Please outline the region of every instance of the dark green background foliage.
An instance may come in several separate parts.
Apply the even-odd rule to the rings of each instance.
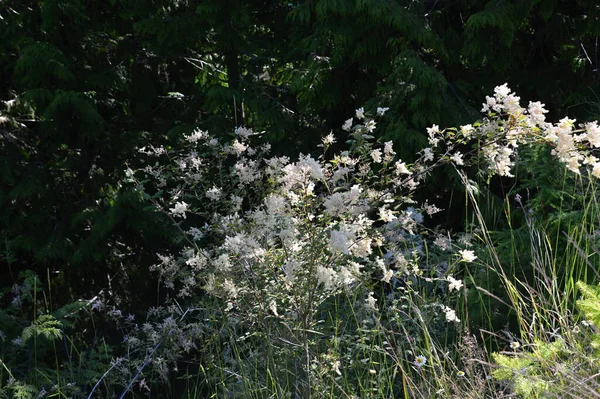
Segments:
[[[263,132],[277,153],[295,154],[315,150],[321,136],[331,131],[343,138],[341,126],[360,105],[373,112],[378,105],[391,108],[376,131],[383,138],[394,141],[402,158],[409,161],[426,142],[424,130],[434,123],[446,128],[478,120],[482,101],[495,86],[507,82],[526,102],[540,100],[550,109],[549,118],[567,115],[582,121],[600,116],[600,80],[599,61],[600,7],[595,0],[315,0],[290,1],[268,0],[3,0],[0,5],[0,149],[0,287],[2,306],[10,303],[9,289],[25,270],[33,270],[54,294],[47,309],[58,309],[81,298],[90,298],[109,285],[116,300],[133,312],[141,312],[157,300],[155,277],[149,271],[157,252],[179,246],[170,225],[130,188],[121,184],[126,168],[136,162],[137,148],[163,142],[177,143],[183,133],[198,127],[220,136],[230,136],[235,126],[246,125]],[[428,194],[443,196],[439,207],[449,208],[450,188],[435,182]],[[540,190],[538,179],[521,173],[522,189]],[[551,214],[555,202],[551,193],[543,192],[547,202],[531,204]],[[497,181],[491,191],[501,199],[512,189]],[[446,228],[461,229],[461,220],[451,220]]]

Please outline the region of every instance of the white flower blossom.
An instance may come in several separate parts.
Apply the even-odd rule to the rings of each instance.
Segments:
[[[370,292],[365,300],[366,309],[373,310],[373,311],[377,309],[376,307],[377,299],[373,297],[374,292]]]
[[[440,137],[436,137],[441,133],[439,129],[439,126],[435,124],[431,126],[433,127],[427,128],[428,138],[429,144],[435,147],[439,143],[440,139]]]
[[[332,366],[332,370],[338,375],[341,376],[342,374],[340,370],[341,361],[337,360],[333,362],[331,368]]]
[[[370,155],[374,162],[377,163],[381,163],[382,161],[382,151],[379,149],[375,149],[370,152]]]
[[[414,365],[419,368],[425,365],[427,361],[426,357],[422,355],[418,355],[413,362]]]
[[[528,111],[529,115],[531,121],[534,126],[543,124],[545,121],[545,115],[548,111],[544,108],[544,104],[540,102],[530,102],[528,107]]]
[[[188,209],[188,204],[182,201],[176,202],[176,203],[174,207],[169,209],[171,213],[172,216],[178,217],[182,217],[186,220],[186,213],[185,213]]]
[[[423,158],[425,162],[428,162],[433,161],[434,157],[434,154],[432,148],[428,147],[424,149],[423,150]]]
[[[449,238],[440,235],[440,236],[435,237],[437,238],[432,243],[443,251],[445,251],[449,250],[451,246],[451,242]]]
[[[444,310],[446,320],[449,322],[454,322],[458,323],[461,321],[456,315],[456,311],[446,306],[444,306],[443,312]]]
[[[597,122],[595,120],[594,122],[590,122],[585,124],[584,126],[586,131],[586,137],[592,147],[596,148],[600,147],[600,127],[599,127]]]
[[[331,268],[318,265],[316,272],[317,281],[324,286],[325,289],[330,289],[334,287],[335,281],[336,271]]]
[[[423,206],[424,209],[426,213],[430,216],[431,216],[443,210],[437,207],[437,206],[433,204],[429,204],[426,202]]]
[[[377,107],[377,115],[382,116],[389,110],[389,107]]]
[[[327,146],[328,146],[336,142],[336,140],[333,134],[333,132],[330,132],[329,134],[322,139],[323,144]]]
[[[451,156],[451,160],[458,166],[460,166],[464,165],[463,156],[460,152],[457,152]]]
[[[473,250],[462,250],[458,252],[461,256],[461,260],[467,262],[472,262],[477,259],[477,256],[475,255]]]
[[[329,246],[330,250],[334,253],[340,253],[347,254],[349,253],[350,239],[348,231],[344,230],[331,230],[330,235],[329,242]]]
[[[463,286],[463,282],[460,280],[458,280],[451,276],[449,276],[448,275],[447,280],[449,283],[449,291],[452,292],[453,290],[460,291],[460,290]]]
[[[407,167],[405,162],[402,162],[401,160],[397,160],[395,164],[395,174],[398,175],[406,174],[410,175],[411,173]]]
[[[236,128],[234,132],[236,136],[238,136],[244,139],[246,139],[251,135],[254,133],[252,129],[241,126],[240,126]]]
[[[394,272],[390,269],[385,268],[383,272],[383,277],[382,275],[381,281],[386,283],[390,283],[391,278],[394,276]]]
[[[208,138],[208,133],[199,129],[195,129],[190,135],[184,135],[184,137],[187,141],[191,143],[195,143],[201,140],[204,140]]]
[[[214,185],[211,189],[207,190],[206,195],[206,197],[213,201],[217,201],[221,198],[222,194],[222,190],[218,188],[215,186]]]
[[[378,210],[379,212],[379,216],[382,221],[387,223],[397,219],[397,218],[393,213],[392,211],[384,207],[380,207]]]
[[[466,124],[468,125],[461,126],[460,130],[463,136],[468,139],[468,137],[469,139],[474,131],[474,130],[473,126],[470,124]]]
[[[364,108],[362,107],[356,110],[356,117],[359,119],[365,119]]]
[[[233,140],[233,141],[229,147],[229,152],[236,155],[240,155],[248,149],[248,146],[242,143],[237,140]]]
[[[386,158],[392,158],[396,153],[393,149],[393,143],[392,141],[388,141],[384,143],[384,149],[383,151],[386,156]]]
[[[350,131],[352,127],[353,122],[353,118],[349,118],[351,119],[346,120],[344,124],[342,125],[342,129],[346,131]]]
[[[372,133],[376,128],[376,122],[373,120],[368,120],[365,124],[365,129],[370,133]]]

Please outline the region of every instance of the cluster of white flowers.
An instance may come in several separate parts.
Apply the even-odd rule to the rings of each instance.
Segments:
[[[447,280],[449,283],[449,291],[453,291],[454,290],[459,291],[463,286],[464,285],[462,281],[460,280],[458,280],[451,276],[449,276],[448,275]]]
[[[583,166],[589,165],[591,174],[596,177],[600,177],[600,160],[591,153],[592,150],[600,147],[600,126],[595,122],[590,122],[577,126],[575,120],[566,117],[554,124],[547,122],[545,114],[548,112],[540,102],[532,102],[525,108],[520,105],[520,98],[509,89],[507,83],[495,88],[493,96],[487,96],[482,108],[486,116],[476,127],[471,124],[461,126],[457,136],[450,135],[450,131],[441,130],[436,124],[427,129],[430,145],[435,148],[442,142],[446,142],[448,149],[452,148],[454,141],[465,142],[477,138],[480,144],[478,148],[489,166],[490,172],[502,176],[512,177],[512,169],[520,146],[536,143],[546,143],[553,147],[552,152],[572,173],[580,174]],[[456,152],[449,157],[456,166],[464,166],[464,154]],[[430,149],[425,149],[428,159],[433,159],[433,154]]]
[[[443,306],[443,311],[445,315],[446,321],[460,323],[461,320],[456,316],[456,314],[455,310],[452,309],[447,306]]]
[[[173,208],[170,208],[170,211],[173,216],[179,217],[186,218],[186,212],[188,209],[188,204],[183,201],[180,201],[176,202]]]
[[[190,135],[184,135],[184,137],[187,141],[191,143],[195,143],[199,141],[204,140],[208,137],[208,133],[199,129],[195,129]]]
[[[217,201],[221,198],[222,194],[222,190],[218,188],[215,186],[214,186],[206,192],[206,197],[213,201]]]
[[[376,143],[372,134],[377,124],[369,115],[383,116],[388,109],[380,107],[374,112],[360,108],[340,127],[353,144],[352,150],[319,156],[301,153],[296,160],[270,155],[270,145],[256,145],[257,134],[247,127],[237,127],[232,141],[224,145],[204,131],[196,130],[183,138],[192,149],[188,153],[167,157],[175,164],[170,168],[149,162],[142,172],[168,193],[161,206],[184,230],[189,246],[176,255],[162,255],[154,270],[161,272],[166,288],[178,290],[177,295],[190,297],[200,287],[210,294],[222,299],[224,311],[236,313],[236,317],[249,320],[262,314],[274,315],[291,323],[298,319],[310,297],[313,313],[321,302],[341,291],[368,286],[375,281],[396,286],[399,280],[419,278],[419,244],[410,249],[409,240],[427,240],[437,252],[456,250],[453,239],[441,231],[422,239],[424,219],[442,210],[427,201],[419,206],[411,194],[426,178],[430,169],[446,162],[460,169],[481,154],[493,173],[509,177],[520,146],[536,141],[551,144],[553,153],[576,174],[587,164],[595,176],[600,177],[600,160],[589,151],[600,147],[600,126],[595,122],[585,124],[578,130],[573,119],[565,118],[555,124],[546,122],[544,104],[531,101],[526,109],[519,105],[519,98],[505,84],[496,88],[493,96],[487,98],[482,110],[487,116],[480,122],[462,126],[458,129],[442,129],[436,124],[427,129],[428,147],[422,150],[418,159],[407,162],[398,158],[391,141]],[[465,285],[459,277],[449,276],[447,267],[442,271],[449,293],[460,292]],[[374,293],[362,290],[359,302],[370,312],[378,309]],[[475,250],[462,249],[454,252],[455,262],[475,262]],[[447,305],[440,305],[447,322],[460,323],[457,313]],[[155,159],[166,154],[164,147],[149,147],[139,151]],[[332,131],[322,139],[321,149],[326,153],[337,140]],[[455,144],[481,143],[476,151],[469,151]],[[414,364],[420,368],[427,359],[418,357]],[[128,172],[127,178],[135,182],[136,172]],[[202,220],[201,225],[191,226],[193,220]],[[185,219],[191,208],[195,217]]]
[[[476,260],[477,258],[477,256],[475,255],[473,250],[460,250],[459,253],[461,257],[461,260],[465,262],[472,262]]]
[[[230,311],[258,312],[257,303],[247,300],[259,289],[268,292],[269,303],[264,306],[281,317],[290,317],[297,312],[289,298],[309,280],[319,285],[318,299],[323,300],[341,289],[347,289],[366,279],[377,278],[387,285],[410,271],[406,258],[411,257],[404,245],[401,236],[415,234],[425,214],[431,215],[440,209],[427,203],[421,209],[409,208],[396,210],[409,198],[396,193],[417,187],[419,179],[413,179],[413,171],[423,170],[419,165],[409,165],[397,158],[391,140],[377,147],[368,140],[376,125],[363,108],[343,126],[356,138],[363,137],[362,148],[331,155],[329,160],[301,154],[295,162],[286,157],[265,157],[269,149],[265,146],[253,148],[249,141],[255,134],[246,127],[236,128],[234,140],[227,144],[221,144],[205,132],[198,130],[184,138],[194,149],[188,153],[173,158],[177,166],[177,196],[168,209],[171,216],[184,219],[191,206],[199,217],[207,221],[204,226],[189,226],[186,232],[196,247],[184,248],[179,257],[161,256],[161,263],[152,268],[162,273],[167,288],[179,288],[178,296],[190,296],[199,285],[209,293],[222,298]],[[392,179],[382,186],[370,171],[372,167],[384,168]],[[321,140],[325,150],[337,140],[331,132]],[[157,166],[150,170],[156,179],[166,174]],[[218,180],[206,178],[219,170],[227,174]],[[242,213],[242,201],[259,198]],[[374,309],[375,298],[368,294],[364,303]],[[217,160],[202,159],[198,153],[213,153]],[[205,185],[202,195],[183,193],[198,193],[197,187]],[[376,114],[383,115],[388,109],[380,107]],[[384,247],[385,257],[377,256],[381,251]],[[194,188],[187,191],[186,186],[194,184]],[[365,180],[365,186],[356,182]]]

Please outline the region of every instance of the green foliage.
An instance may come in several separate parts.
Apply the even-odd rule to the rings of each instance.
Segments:
[[[15,67],[15,74],[20,83],[24,87],[29,87],[42,88],[40,87],[53,88],[60,87],[73,81],[75,77],[71,70],[68,58],[64,55],[62,51],[52,44],[45,42],[41,42],[32,44],[23,48],[20,58]]]
[[[66,382],[73,374],[82,385],[98,380],[110,365],[110,357],[127,353],[120,328],[108,320],[83,316],[87,307],[80,299],[110,293],[109,302],[139,317],[153,304],[160,303],[167,294],[156,288],[156,275],[148,271],[156,262],[155,252],[179,251],[184,244],[171,220],[158,213],[125,177],[127,168],[142,169],[150,166],[139,159],[137,148],[163,145],[177,147],[182,134],[199,128],[227,138],[237,125],[251,126],[272,144],[276,155],[314,152],[323,132],[333,131],[340,145],[347,137],[340,127],[360,106],[372,113],[380,105],[391,109],[378,125],[379,139],[394,140],[400,156],[410,164],[416,151],[427,145],[425,128],[431,125],[458,126],[478,119],[481,101],[491,88],[506,81],[523,95],[522,102],[541,99],[553,115],[566,114],[583,122],[600,116],[597,41],[600,30],[600,9],[594,0],[548,1],[407,0],[191,1],[167,0],[0,0],[0,245],[0,331],[5,334],[0,353],[10,359],[16,379],[0,376],[5,397],[36,397],[39,387],[56,383],[65,390],[51,394],[67,397]],[[492,178],[481,205],[497,257],[511,279],[511,286],[489,267],[464,268],[471,326],[495,331],[505,327],[515,331],[534,322],[507,305],[549,269],[557,279],[552,291],[536,291],[540,297],[559,295],[562,312],[572,311],[576,298],[575,281],[591,282],[598,260],[595,226],[599,215],[595,206],[596,188],[586,176],[561,178],[563,169],[548,155],[548,148],[523,151],[515,182]],[[473,215],[464,205],[460,183],[448,177],[453,170],[434,177],[424,197],[449,210],[440,231],[468,231]],[[379,353],[352,346],[352,334],[343,343],[322,339],[334,348],[322,364],[355,349],[355,355],[368,353],[383,364],[397,364]],[[581,286],[580,308],[595,320],[595,286]],[[544,390],[542,378],[516,389],[532,395]],[[59,338],[68,343],[71,361],[51,346]],[[517,357],[504,354],[507,370],[533,367],[515,364]],[[360,385],[366,366],[352,376],[347,385]],[[168,182],[155,199],[181,188]],[[347,305],[327,327],[332,327],[351,311]],[[12,305],[15,284],[23,306]],[[563,358],[544,353],[540,340],[538,357]],[[9,343],[20,336],[26,342],[24,347]],[[222,340],[214,338],[214,353],[219,353]],[[62,361],[57,377],[53,356]],[[258,365],[262,373],[278,364]],[[524,199],[521,205],[512,200],[517,192]],[[444,329],[436,327],[433,336],[444,336]],[[547,250],[554,255],[550,263],[542,254]],[[255,385],[257,397],[265,386]],[[34,352],[40,368],[31,363]],[[154,376],[156,386],[166,382]]]
[[[51,315],[46,314],[38,317],[30,326],[23,329],[21,340],[25,343],[32,338],[41,335],[50,340],[60,339],[63,335],[61,330],[62,324]]]
[[[590,324],[594,326],[600,326],[600,286],[590,285],[584,283],[578,280],[577,287],[583,297],[577,301],[577,307],[582,312],[585,319],[585,325]],[[600,348],[600,333],[593,334],[592,343],[596,349]]]
[[[52,302],[51,290],[33,271],[24,271],[13,287],[0,291],[0,340],[4,343],[0,347],[0,398],[30,398],[42,396],[42,391],[49,395],[74,395],[81,394],[80,388],[91,381],[98,379],[110,365],[112,354],[108,346],[89,342],[90,338],[81,327],[89,324],[89,304],[82,301],[76,301],[52,312],[47,301]]]
[[[35,386],[30,385],[23,383],[19,381],[14,380],[9,382],[6,386],[0,386],[0,394],[2,398],[11,399],[30,399],[34,398],[38,391]]]
[[[597,391],[599,382],[593,371],[600,366],[598,359],[598,345],[600,341],[600,333],[595,327],[600,320],[600,287],[589,285],[579,281],[576,285],[583,297],[577,301],[577,306],[585,320],[580,326],[572,327],[573,319],[565,320],[565,327],[560,332],[545,336],[538,336],[533,342],[520,350],[493,354],[493,358],[498,367],[493,372],[493,376],[499,380],[509,382],[517,395],[523,398],[567,397],[572,398],[593,396]]]

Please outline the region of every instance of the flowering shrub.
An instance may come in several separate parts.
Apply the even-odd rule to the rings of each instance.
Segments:
[[[302,155],[294,163],[286,157],[269,156],[269,145],[251,146],[255,133],[246,128],[238,128],[232,141],[224,146],[204,132],[196,131],[185,137],[192,149],[182,153],[142,149],[151,156],[168,157],[171,161],[160,166],[148,166],[143,171],[144,178],[137,182],[141,188],[149,184],[143,180],[151,176],[156,187],[172,187],[167,195],[147,195],[179,225],[187,244],[179,256],[162,255],[154,270],[160,273],[165,286],[179,299],[198,295],[198,288],[223,302],[222,310],[232,323],[241,323],[244,329],[262,338],[287,343],[291,352],[285,357],[302,364],[305,371],[311,370],[311,342],[318,332],[318,314],[327,300],[343,294],[356,296],[363,313],[373,315],[380,306],[374,292],[374,283],[400,286],[422,275],[417,260],[424,250],[421,234],[424,216],[441,211],[434,204],[417,204],[411,198],[412,193],[425,179],[429,169],[435,164],[431,148],[414,164],[409,165],[397,158],[391,142],[376,144],[372,134],[377,122],[358,109],[356,125],[350,119],[343,127],[349,131],[349,149],[336,155],[329,152],[336,139],[332,133],[323,138],[321,156]],[[448,322],[460,322],[454,310],[446,305],[438,304]],[[448,283],[449,290],[461,290],[462,281],[443,275],[438,281]],[[438,245],[450,249],[443,237],[437,237]],[[130,174],[132,181],[138,174]]]
[[[504,85],[496,88],[483,106],[484,117],[479,123],[441,130],[436,124],[427,130],[429,144],[411,164],[397,158],[391,142],[381,143],[375,139],[376,118],[383,116],[388,109],[378,107],[375,118],[362,108],[341,127],[348,135],[348,149],[336,154],[330,150],[338,138],[332,133],[323,138],[319,157],[301,153],[297,160],[271,155],[268,143],[258,144],[260,134],[242,126],[235,130],[235,137],[227,145],[199,129],[186,136],[184,149],[142,148],[139,152],[148,156],[147,166],[137,171],[128,170],[128,178],[158,210],[166,213],[181,231],[184,247],[180,253],[159,255],[160,262],[152,269],[160,274],[169,299],[166,306],[151,311],[153,321],[131,332],[150,341],[147,352],[161,343],[169,348],[159,359],[174,365],[180,354],[205,347],[207,339],[220,348],[220,370],[206,377],[232,397],[247,383],[241,375],[261,376],[253,389],[271,389],[273,381],[286,381],[284,389],[306,395],[332,385],[338,377],[353,373],[360,379],[361,362],[367,374],[374,370],[369,362],[359,361],[365,329],[381,338],[380,351],[393,367],[421,372],[431,366],[419,346],[427,340],[410,338],[411,318],[423,321],[413,325],[416,337],[440,314],[450,326],[462,323],[452,303],[467,286],[453,274],[460,262],[477,262],[477,257],[468,240],[459,240],[426,227],[425,218],[441,211],[435,204],[415,202],[414,194],[434,168],[448,163],[457,170],[469,190],[473,189],[463,168],[482,158],[490,175],[510,176],[520,147],[535,144],[551,145],[552,153],[572,171],[578,174],[587,166],[593,176],[600,176],[600,162],[591,152],[600,145],[600,129],[596,123],[588,123],[575,130],[575,121],[565,118],[556,124],[546,123],[543,103],[531,102],[526,109],[519,105],[519,98]],[[334,350],[323,344],[338,325],[326,316],[330,306],[348,306],[356,324],[350,335],[333,335],[340,340],[332,342]],[[394,329],[404,329],[403,347],[413,348],[408,358],[384,338],[394,336]],[[418,298],[423,288],[442,291],[411,309],[407,298]],[[274,354],[283,361],[271,364],[261,363],[260,358],[273,358]],[[181,303],[187,303],[193,315],[185,319]],[[423,257],[447,259],[437,263],[423,262]]]

